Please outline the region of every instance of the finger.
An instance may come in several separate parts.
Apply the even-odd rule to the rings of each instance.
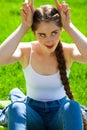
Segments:
[[[61,5],[58,0],[54,0],[57,8],[60,13],[61,11]]]
[[[69,18],[70,16],[70,8],[68,8],[66,12],[66,14]]]
[[[21,9],[22,14],[25,15],[27,14],[27,11],[23,9]]]
[[[34,0],[30,0],[30,4],[33,9],[34,7]]]
[[[24,12],[27,12],[28,4],[29,3],[23,3],[22,9],[26,11]]]
[[[32,11],[30,5],[27,9],[27,15],[28,15],[32,14]]]
[[[58,0],[54,0],[56,4],[56,5],[59,9],[61,5]]]
[[[34,11],[34,0],[30,0],[30,6],[32,11]]]
[[[64,0],[62,3],[63,6],[68,7],[68,5]]]
[[[68,12],[67,11],[69,8],[68,4],[64,2],[62,4],[62,10],[63,8],[64,12]]]
[[[26,21],[26,13],[23,9],[21,10],[22,14],[22,20],[25,21]]]
[[[25,18],[26,17],[26,13],[22,10],[22,17]]]
[[[33,5],[34,5],[34,0],[30,0],[30,4]]]

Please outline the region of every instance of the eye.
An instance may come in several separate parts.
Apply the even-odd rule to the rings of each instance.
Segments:
[[[54,31],[53,33],[52,31],[52,36],[56,36],[54,35],[58,34],[58,31]]]
[[[41,35],[39,36],[45,38],[47,36],[43,33],[38,34]]]

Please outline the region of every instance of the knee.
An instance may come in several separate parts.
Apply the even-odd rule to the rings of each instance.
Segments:
[[[74,113],[72,114],[76,113],[79,113],[80,115],[81,111],[80,106],[77,102],[73,100],[69,100],[66,104],[65,102],[63,109],[64,107],[64,113],[68,114],[69,113]]]
[[[75,101],[73,100],[69,100],[68,102],[64,104],[64,108],[65,110],[69,110],[70,108],[70,110],[75,109],[73,110],[80,109],[80,105]]]
[[[20,115],[24,113],[25,113],[25,108],[26,110],[25,104],[21,102],[16,102],[12,103],[9,107],[8,111],[8,115],[14,116],[15,118],[16,115]]]

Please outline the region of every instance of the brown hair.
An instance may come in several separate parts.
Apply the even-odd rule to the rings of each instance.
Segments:
[[[57,9],[50,5],[43,5],[45,6],[41,6],[35,10],[33,17],[33,22],[32,27],[31,27],[33,31],[36,31],[38,27],[38,26],[42,21],[46,22],[50,22],[51,21],[55,22],[56,25],[60,27],[62,27],[61,18],[61,17]]]
[[[56,25],[61,28],[62,27],[61,18],[60,14],[57,9],[50,5],[43,5],[45,6],[41,6],[35,10],[33,17],[33,22],[32,27],[31,27],[33,31],[36,31],[38,27],[38,26],[42,21],[46,22],[50,22],[51,21],[55,22]],[[64,88],[68,97],[72,100],[74,100],[74,98],[70,89],[69,82],[67,77],[66,68],[66,62],[64,56],[61,42],[59,41],[58,45],[55,51],[56,56],[58,64],[58,68],[59,70],[62,83],[64,86]],[[87,126],[85,118],[83,114],[82,113],[84,125],[84,130],[87,130]]]
[[[71,91],[70,92],[70,88],[67,76],[66,70],[66,66],[65,62],[66,64],[65,60],[62,47],[62,44],[59,42],[57,47],[55,51],[58,63],[58,66],[60,73],[61,80],[64,86],[64,88],[66,92],[66,93],[70,99],[74,99],[74,98]]]

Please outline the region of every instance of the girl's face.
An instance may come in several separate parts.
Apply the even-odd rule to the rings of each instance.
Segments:
[[[54,52],[59,42],[60,38],[60,36],[61,28],[57,26],[54,22],[41,22],[38,27],[38,28],[35,32],[36,37],[40,44],[43,51],[45,51],[46,53],[50,53],[49,54]]]

